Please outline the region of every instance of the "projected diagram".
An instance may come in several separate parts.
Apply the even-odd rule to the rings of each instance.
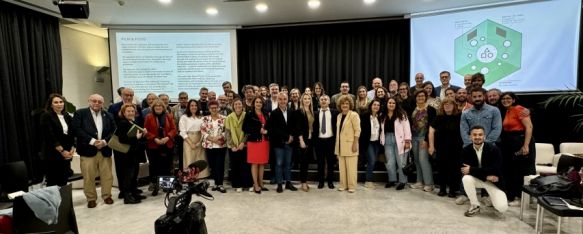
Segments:
[[[493,83],[517,71],[521,68],[522,45],[522,33],[490,20],[485,20],[478,25],[456,38],[454,43],[455,65],[455,72],[461,75],[472,74],[479,72],[485,74],[486,78],[485,86]]]

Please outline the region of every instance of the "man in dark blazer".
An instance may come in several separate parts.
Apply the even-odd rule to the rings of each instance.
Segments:
[[[98,94],[94,94],[89,97],[89,107],[77,110],[73,118],[73,127],[75,135],[77,138],[77,151],[81,158],[81,170],[84,181],[84,191],[88,204],[88,208],[93,208],[96,206],[97,194],[95,186],[95,177],[100,176],[101,191],[102,197],[106,204],[113,204],[111,190],[113,182],[112,167],[112,161],[111,159],[112,151],[107,145],[116,127],[113,116],[102,109],[104,100],[102,96]]]
[[[271,133],[269,141],[275,152],[276,164],[275,171],[276,181],[278,185],[277,190],[278,193],[283,192],[283,181],[286,180],[285,188],[294,191],[298,190],[291,184],[291,166],[292,154],[293,132],[295,125],[295,115],[292,109],[287,108],[288,98],[284,93],[279,93],[277,96],[278,104],[278,108],[277,108],[271,112],[269,120],[267,124],[268,131]]]
[[[450,78],[450,73],[447,71],[442,71],[439,75],[440,77],[441,85],[435,88],[435,90],[436,96],[440,98],[440,99],[444,99],[445,97],[445,92],[447,88],[453,88],[456,93],[459,88],[460,90],[460,87],[450,84],[451,76]]]
[[[334,172],[336,157],[334,154],[336,125],[339,112],[334,108],[330,108],[330,98],[326,95],[322,95],[319,100],[320,104],[320,111],[316,111],[313,118],[317,118],[313,124],[314,133],[317,133],[317,137],[315,137],[315,148],[318,166],[318,178],[319,182],[318,186],[319,190],[323,188],[325,179],[327,180],[329,189],[334,189],[333,179],[334,181]],[[327,174],[324,173],[325,168],[327,168]]]
[[[461,171],[463,175],[462,182],[466,193],[470,201],[470,206],[464,215],[468,217],[476,215],[480,210],[480,205],[476,193],[476,188],[483,188],[487,191],[491,198],[493,206],[496,210],[499,217],[503,217],[503,213],[507,210],[508,206],[506,194],[504,192],[504,182],[502,176],[502,156],[500,151],[494,144],[485,142],[485,132],[483,126],[478,125],[471,127],[470,134],[472,143],[462,149],[462,164]]]
[[[270,113],[277,108],[278,102],[278,95],[280,92],[279,85],[276,83],[272,83],[269,85],[269,89],[270,97],[272,98],[268,98],[264,103],[264,112],[269,113]]]

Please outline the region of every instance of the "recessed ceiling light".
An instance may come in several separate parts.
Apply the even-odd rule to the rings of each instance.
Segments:
[[[372,4],[376,2],[376,0],[363,0],[364,3],[368,5]]]
[[[216,15],[218,14],[218,10],[217,9],[213,7],[210,7],[206,9],[206,13],[209,15]]]
[[[312,9],[316,9],[320,7],[321,3],[319,0],[309,0],[308,3],[308,7]]]
[[[170,4],[172,1],[173,0],[157,0],[162,4]]]
[[[263,13],[267,11],[268,9],[268,5],[264,3],[258,3],[255,7],[255,9],[259,12]]]

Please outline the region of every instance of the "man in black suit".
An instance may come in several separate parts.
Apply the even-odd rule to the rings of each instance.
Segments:
[[[315,148],[318,166],[318,177],[319,183],[318,188],[322,189],[324,186],[325,177],[327,180],[329,189],[334,189],[333,181],[334,177],[334,172],[336,157],[334,154],[335,137],[337,117],[339,113],[338,110],[330,108],[330,98],[326,95],[322,95],[319,100],[321,109],[315,112],[314,117],[318,119],[314,121],[313,126],[314,132],[318,132],[316,140]],[[325,167],[327,168],[326,177],[324,171]]]
[[[276,83],[272,83],[269,85],[269,89],[270,97],[272,98],[268,98],[265,102],[264,107],[264,111],[268,113],[270,113],[275,110],[278,106],[278,95],[280,92],[279,85]]]
[[[287,107],[288,97],[283,93],[279,93],[277,96],[278,104],[278,108],[277,108],[271,112],[267,128],[270,133],[270,143],[273,147],[276,159],[276,168],[275,166],[276,181],[278,185],[277,190],[278,194],[284,191],[282,185],[284,179],[286,181],[285,188],[294,191],[298,190],[291,184],[291,170],[292,148],[293,137],[292,132],[295,125],[295,115],[292,110]]]
[[[463,164],[461,171],[463,175],[462,182],[466,193],[470,201],[470,206],[464,215],[468,217],[476,215],[480,210],[480,205],[476,193],[476,188],[483,188],[487,191],[491,198],[493,206],[496,210],[499,217],[503,217],[503,213],[507,210],[508,206],[506,194],[503,192],[504,186],[502,175],[502,156],[500,151],[494,144],[490,143],[484,142],[485,136],[484,128],[479,125],[471,127],[470,134],[472,142],[473,143],[463,148],[462,153],[462,160]]]
[[[89,108],[85,108],[77,110],[73,118],[73,127],[75,135],[77,138],[77,151],[81,157],[81,170],[84,181],[84,191],[88,204],[88,208],[93,208],[96,206],[97,194],[95,186],[95,177],[100,176],[101,191],[102,197],[106,204],[113,204],[111,192],[113,181],[111,156],[113,151],[107,145],[116,127],[113,116],[109,113],[102,110],[104,100],[102,95],[94,94],[89,97]]]

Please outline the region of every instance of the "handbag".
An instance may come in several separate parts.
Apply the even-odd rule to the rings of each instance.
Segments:
[[[130,146],[129,144],[124,144],[120,142],[119,143],[119,139],[117,135],[113,134],[108,143],[109,148],[113,149],[115,151],[122,152],[120,153],[125,153],[129,152]]]
[[[530,185],[533,186],[535,195],[551,195],[563,197],[575,197],[579,196],[578,192],[575,186],[575,183],[565,176],[559,175],[551,175],[549,176],[540,176],[530,181]]]
[[[405,164],[402,169],[404,174],[408,177],[412,176],[416,174],[416,166],[413,157],[410,152],[409,150],[406,154],[405,159]]]

